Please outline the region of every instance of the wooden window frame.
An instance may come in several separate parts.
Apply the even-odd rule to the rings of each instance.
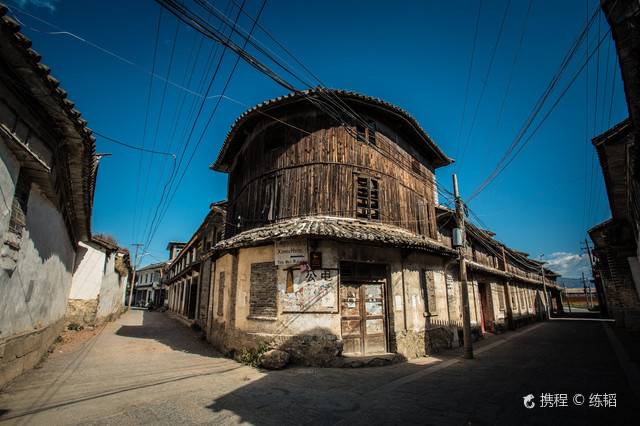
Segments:
[[[356,218],[361,219],[373,220],[377,221],[381,220],[380,204],[380,181],[374,177],[366,175],[361,175],[355,174],[355,199],[356,205],[355,214]]]
[[[424,311],[425,315],[430,317],[438,315],[437,310],[437,299],[435,285],[435,280],[433,275],[433,271],[424,268],[420,270],[420,286],[423,294],[424,302]]]

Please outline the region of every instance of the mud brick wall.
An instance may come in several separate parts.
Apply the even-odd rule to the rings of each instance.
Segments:
[[[277,266],[272,262],[262,262],[251,264],[250,291],[250,295],[249,299],[250,305],[250,317],[262,317],[275,318],[277,315]]]

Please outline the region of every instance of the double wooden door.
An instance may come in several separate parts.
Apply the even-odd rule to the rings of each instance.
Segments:
[[[387,352],[385,325],[385,306],[384,287],[383,283],[342,283],[340,289],[341,313],[341,324],[342,338],[344,346],[343,353],[349,355],[366,355],[379,354]]]

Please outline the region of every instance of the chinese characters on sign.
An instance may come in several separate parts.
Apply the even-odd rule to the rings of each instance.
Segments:
[[[286,270],[286,284],[278,286],[282,289],[282,305],[283,312],[334,312],[337,308],[338,271],[326,269],[312,270],[308,264],[304,263],[297,267],[291,267]]]
[[[616,393],[593,393],[589,394],[588,399],[585,395],[578,393],[573,395],[569,401],[569,395],[565,393],[551,394],[553,393],[541,393],[538,408],[553,408],[575,406],[581,406],[585,405],[589,407],[598,408],[612,408],[617,406]],[[530,394],[523,397],[523,404],[528,410],[536,407],[534,394]]]

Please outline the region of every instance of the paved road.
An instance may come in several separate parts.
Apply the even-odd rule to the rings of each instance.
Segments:
[[[477,345],[477,358],[466,362],[454,353],[381,368],[347,369],[292,368],[276,372],[262,372],[221,357],[187,328],[160,313],[135,310],[105,327],[100,334],[69,352],[53,354],[42,367],[22,376],[0,395],[0,424],[119,424],[231,424],[248,423],[260,425],[305,424],[540,424],[636,424],[638,401],[634,397],[602,323],[594,321],[559,320],[535,325],[487,339]],[[617,408],[572,407],[571,396],[576,393],[616,393]],[[539,397],[542,392],[569,394],[569,407],[539,408]],[[534,394],[537,407],[530,410],[523,407],[523,395]]]

